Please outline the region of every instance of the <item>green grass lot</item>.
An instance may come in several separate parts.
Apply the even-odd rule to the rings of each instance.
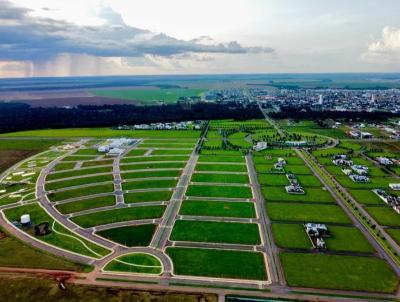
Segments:
[[[18,221],[23,214],[29,213],[31,220],[34,224],[39,224],[43,222],[49,222],[52,231],[50,234],[43,236],[35,236],[33,227],[27,229],[22,227],[22,230],[39,240],[63,249],[89,256],[96,258],[100,258],[109,253],[109,250],[101,247],[78,236],[56,222],[54,225],[57,232],[54,231],[53,225],[54,219],[37,203],[33,203],[31,204],[5,210],[4,213],[9,221]],[[86,245],[92,250],[99,254],[98,256],[84,246]]]
[[[194,173],[191,180],[193,182],[205,182],[226,183],[248,183],[249,181],[248,175],[242,174],[222,174],[202,173]]]
[[[37,268],[50,269],[74,271],[81,271],[85,269],[85,266],[71,262],[63,258],[53,255],[42,250],[37,249],[30,245],[28,245],[6,233],[7,237],[0,240],[0,266],[4,267],[31,268]],[[5,231],[0,228],[0,231]]]
[[[236,121],[232,119],[228,119],[224,120],[212,120],[210,124],[210,130],[218,130],[235,129],[246,128],[254,130],[257,129],[264,129],[271,128],[271,124],[270,126],[264,119],[256,119],[244,121]]]
[[[95,149],[88,148],[86,149],[78,149],[75,153],[74,151],[73,155],[102,155],[104,154],[97,151],[99,150]]]
[[[236,165],[222,164],[201,164],[201,163],[196,165],[196,171],[215,171],[234,172],[247,172],[247,167],[245,164],[241,165],[235,164]]]
[[[166,161],[187,161],[189,158],[189,156],[185,155],[181,156],[154,156],[136,157],[132,157],[128,158],[126,157],[121,160],[121,163],[145,162],[149,162]]]
[[[175,223],[170,239],[174,241],[208,242],[219,243],[241,244],[252,245],[257,245],[261,243],[257,224],[245,223],[232,223],[208,221],[200,221],[178,220]]]
[[[195,185],[191,185],[188,189],[186,195],[188,196],[211,197],[234,198],[252,198],[252,193],[250,187],[228,186],[211,186]]]
[[[292,165],[288,164],[286,165],[285,166],[285,171],[288,173],[292,173],[296,175],[312,175],[312,172],[307,166],[303,165]]]
[[[266,204],[268,214],[271,219],[275,221],[291,221],[306,222],[313,221],[311,222],[332,223],[350,223],[349,219],[339,206],[335,205],[320,205],[306,204],[284,203],[270,202]]]
[[[121,171],[139,170],[154,169],[175,169],[184,168],[186,164],[187,163],[181,162],[183,163],[170,163],[166,162],[164,163],[148,163],[129,165],[121,165],[120,167]]]
[[[322,127],[318,125],[313,121],[309,120],[303,120],[296,122],[291,121],[289,125],[288,120],[281,120],[277,122],[282,127],[288,131],[301,132],[332,137],[337,138],[345,138],[346,136],[344,128],[340,128],[334,129],[326,127]]]
[[[202,149],[201,151],[201,155],[220,156],[242,156],[245,154],[241,151],[229,150],[215,149],[217,150],[210,150]]]
[[[95,185],[82,188],[63,191],[58,192],[54,192],[47,194],[49,200],[53,202],[58,201],[87,196],[103,193],[115,192],[114,191],[114,185],[112,184],[106,184],[102,185]]]
[[[380,225],[400,227],[400,215],[395,212],[392,208],[388,206],[377,207],[373,207],[369,206],[371,207],[366,207],[366,209],[369,213]]]
[[[130,247],[141,247],[148,246],[151,241],[157,225],[151,224],[147,225],[127,226],[109,229],[101,231],[96,232],[96,234],[110,240],[123,245]]]
[[[262,254],[257,252],[230,251],[226,250],[201,249],[193,248],[174,248],[168,247],[166,252],[172,260],[174,265],[174,274],[178,275],[197,276],[224,278],[246,279],[257,280],[267,280],[264,258]]]
[[[86,167],[101,166],[111,165],[113,164],[113,160],[111,159],[107,159],[103,160],[87,161],[82,163],[82,167]]]
[[[300,184],[304,187],[323,187],[323,185],[317,177],[313,175],[296,175],[297,178]]]
[[[294,224],[272,223],[272,230],[275,242],[277,246],[281,248],[294,249],[312,249],[312,244],[307,235],[302,224]]]
[[[152,188],[173,188],[177,185],[177,180],[146,180],[144,181],[136,181],[126,182],[122,183],[122,189],[125,190],[149,189]]]
[[[148,138],[167,138],[171,139],[176,138],[198,138],[200,135],[200,131],[182,130],[116,130],[109,128],[66,128],[62,129],[55,129],[37,130],[23,131],[10,133],[0,134],[0,136],[13,137],[50,137],[54,138],[75,137],[105,137],[107,138],[114,137]]]
[[[70,155],[71,156],[67,156],[61,159],[61,162],[70,162],[83,161],[94,160],[99,156],[86,156]]]
[[[263,186],[285,186],[290,184],[285,174],[259,174],[258,177],[259,183]]]
[[[180,215],[208,216],[227,217],[232,217],[255,218],[256,216],[255,209],[253,203],[243,202],[234,202],[212,201],[197,201],[185,200],[182,205],[180,209]]]
[[[353,290],[377,292],[394,292],[398,284],[398,280],[396,276],[384,260],[373,257],[341,256],[335,255],[313,254],[285,253],[281,253],[280,255],[286,278],[288,285],[293,286],[319,288],[324,288],[342,290]]]
[[[173,192],[172,190],[170,191],[161,191],[145,192],[129,193],[125,193],[124,195],[124,199],[125,203],[136,203],[140,202],[161,201],[169,201],[172,196]]]
[[[143,206],[139,207],[124,208],[104,211],[98,212],[80,216],[74,217],[71,220],[82,227],[87,228],[95,226],[119,222],[135,220],[146,219],[150,219],[157,218],[161,217],[165,209],[165,206]]]
[[[148,150],[146,149],[134,149],[130,151],[129,151],[126,156],[142,156],[147,153]]]
[[[382,205],[383,201],[379,198],[377,194],[375,194],[372,190],[368,189],[351,189],[347,191],[359,202],[366,205]]]
[[[106,271],[120,272],[129,273],[135,273],[152,274],[159,275],[162,271],[162,266],[159,260],[155,257],[149,254],[139,253],[132,253],[130,254],[123,255],[113,260],[106,265],[104,269]]]
[[[217,149],[222,147],[222,139],[206,139],[203,143],[202,147],[203,146],[205,148],[210,148],[212,149],[217,148]],[[202,152],[203,154],[205,150],[202,150]]]
[[[109,182],[113,181],[113,179],[112,175],[97,175],[99,176],[85,177],[67,180],[62,181],[48,182],[44,185],[47,191],[59,189],[76,186],[90,184],[105,182]]]
[[[291,194],[287,193],[285,187],[268,186],[270,187],[262,187],[262,191],[264,196],[266,200],[273,201],[286,201],[301,202],[299,201],[307,202],[330,203],[334,203],[335,201],[329,191],[317,188],[305,188],[305,194]]]
[[[175,150],[169,149],[156,149],[158,150],[153,150],[152,155],[189,155],[191,154],[193,150],[191,149],[179,149]]]
[[[376,177],[370,178],[370,182],[366,183],[357,183],[353,181],[347,176],[343,174],[343,176],[336,176],[336,178],[341,185],[347,188],[356,189],[368,189],[381,188],[385,188],[387,189],[390,183],[394,183],[398,182],[398,179],[389,177],[382,177],[378,178]]]
[[[68,214],[82,211],[90,209],[99,208],[108,206],[112,206],[116,204],[116,199],[114,195],[109,195],[111,196],[106,196],[94,198],[89,198],[84,200],[72,202],[65,203],[57,205],[56,208],[59,211],[63,214]]]
[[[44,150],[54,145],[61,144],[62,140],[58,139],[50,140],[26,139],[27,140],[15,139],[14,139],[10,138],[11,139],[4,139],[0,140],[1,144],[0,145],[0,150],[33,150],[37,151]],[[7,135],[2,135],[5,136]]]
[[[200,155],[198,161],[201,162],[241,162],[245,163],[245,159],[244,156],[208,156]]]
[[[122,179],[129,179],[142,178],[161,177],[179,177],[181,173],[181,170],[167,170],[163,171],[162,170],[158,171],[151,171],[133,172],[121,173]]]
[[[62,162],[58,163],[54,168],[54,172],[55,171],[70,170],[74,168],[76,164],[75,162]]]
[[[156,142],[148,141],[150,142],[145,142],[141,144],[140,143],[140,148],[185,148],[194,148],[195,144],[196,143],[186,142],[174,142],[170,141],[162,142]]]
[[[112,171],[112,166],[108,167],[94,168],[90,168],[82,169],[67,171],[69,172],[61,172],[48,174],[46,177],[46,180],[54,180],[79,176],[89,175],[94,174],[107,173],[107,172],[111,173]]]
[[[161,89],[156,88],[152,89],[116,89],[94,90],[90,91],[98,96],[108,97],[113,98],[117,98],[127,100],[137,101],[141,104],[151,104],[157,101],[162,101],[166,103],[175,103],[180,97],[184,97],[199,96],[207,90],[201,89],[177,88],[167,88]]]
[[[389,235],[398,243],[396,244],[400,244],[400,229],[393,229],[387,228],[386,230]]]

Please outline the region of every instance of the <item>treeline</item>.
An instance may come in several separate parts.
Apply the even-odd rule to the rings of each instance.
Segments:
[[[33,108],[26,104],[18,103],[2,103],[0,106],[0,133],[16,131],[52,128],[89,127],[108,127],[122,125],[129,125],[141,123],[164,122],[196,120],[221,119],[228,119],[243,120],[263,117],[257,106],[244,106],[240,104],[218,104],[208,103],[186,104],[178,104],[158,106],[113,105],[93,106],[79,106],[75,108]]]

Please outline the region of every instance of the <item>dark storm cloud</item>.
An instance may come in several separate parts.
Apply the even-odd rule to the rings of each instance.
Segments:
[[[0,0],[0,60],[46,60],[62,53],[85,54],[104,57],[139,57],[144,55],[171,56],[184,53],[230,53],[234,54],[245,53],[273,52],[273,48],[255,47],[244,47],[235,41],[225,44],[218,44],[206,45],[197,40],[188,41],[176,39],[164,34],[156,34],[149,31],[126,25],[120,15],[110,8],[104,8],[99,15],[107,21],[104,26],[79,26],[68,22],[45,18],[33,17],[29,14],[30,10],[16,6],[5,0]]]

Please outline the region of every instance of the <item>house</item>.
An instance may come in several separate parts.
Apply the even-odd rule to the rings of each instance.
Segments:
[[[377,189],[372,191],[379,196],[384,202],[390,206],[399,214],[400,214],[400,197],[395,195],[388,194],[385,190],[381,189]]]
[[[364,183],[369,182],[369,178],[367,176],[361,175],[352,174],[348,176],[355,182],[358,183]]]
[[[305,192],[303,188],[301,186],[297,185],[287,185],[289,186],[285,186],[285,188],[287,192],[287,193],[292,194],[305,194]]]
[[[112,148],[112,150],[111,148],[107,154],[111,156],[118,156],[123,154],[124,150],[125,149],[116,148]]]
[[[367,166],[359,165],[354,165],[350,167],[352,168],[351,169],[356,173],[360,175],[368,175],[369,169]]]
[[[359,131],[350,131],[349,134],[352,138],[360,138],[361,134]]]
[[[400,183],[392,183],[390,185],[389,183],[389,187],[393,190],[398,191],[400,191]]]
[[[378,157],[377,160],[380,164],[385,165],[393,165],[393,160],[392,162],[389,158],[383,157]]]
[[[371,133],[367,132],[361,132],[360,134],[361,138],[368,139],[374,138],[373,137],[373,135]]]
[[[285,144],[289,146],[296,147],[304,146],[307,145],[307,141],[286,141]]]
[[[324,239],[325,237],[329,237],[330,235],[329,231],[325,224],[305,223],[304,226],[306,232],[312,244],[315,249],[326,249],[326,244]]]
[[[353,165],[353,161],[351,160],[344,159],[338,158],[340,159],[335,159],[331,161],[336,165],[351,166]]]
[[[102,153],[106,153],[109,152],[110,148],[110,146],[108,145],[103,145],[98,147],[98,152]]]
[[[253,150],[257,151],[261,151],[267,149],[267,142],[261,141],[262,142],[257,142],[257,144],[253,146]]]

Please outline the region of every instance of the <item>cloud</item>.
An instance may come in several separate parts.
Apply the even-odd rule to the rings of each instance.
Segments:
[[[108,7],[103,7],[98,14],[106,22],[100,26],[81,26],[69,22],[56,20],[48,18],[35,17],[30,14],[30,10],[16,6],[6,0],[0,0],[0,60],[24,61],[46,61],[56,58],[60,53],[81,54],[99,57],[140,57],[148,55],[167,57],[187,53],[228,53],[232,54],[255,53],[267,53],[274,52],[273,48],[255,47],[245,47],[234,41],[228,43],[206,44],[200,40],[208,40],[203,37],[199,40],[180,40],[162,33],[156,33],[127,25],[119,14]]]
[[[377,62],[384,63],[389,63],[393,62],[398,64],[400,60],[400,27],[399,29],[391,27],[385,27],[382,31],[382,37],[377,41],[372,43],[368,46],[368,50],[362,54],[362,60],[373,63]]]

